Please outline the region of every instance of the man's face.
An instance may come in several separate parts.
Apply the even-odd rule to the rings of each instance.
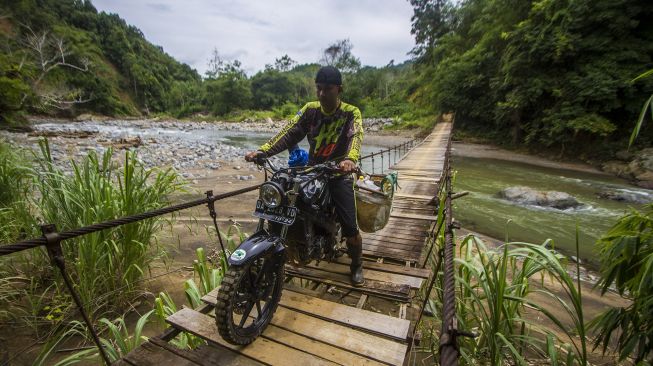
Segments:
[[[341,86],[330,84],[316,83],[316,88],[318,100],[320,101],[321,105],[327,108],[331,108],[336,107],[341,89]]]

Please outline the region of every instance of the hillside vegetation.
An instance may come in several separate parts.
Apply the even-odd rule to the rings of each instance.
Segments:
[[[0,0],[0,123],[7,125],[20,122],[25,113],[54,114],[66,117],[88,112],[112,116],[164,113],[177,117],[185,117],[198,113],[229,117],[236,120],[250,116],[286,117],[295,113],[301,104],[315,98],[313,79],[320,64],[298,64],[287,55],[282,56],[253,76],[246,75],[238,60],[228,61],[221,58],[217,45],[208,63],[209,70],[202,76],[195,70],[166,54],[162,48],[149,43],[139,29],[127,23],[116,14],[99,13],[89,0]],[[410,64],[395,66],[392,62],[385,68],[362,67],[360,62],[351,52],[353,45],[347,40],[340,40],[325,48],[322,63],[336,64],[345,72],[347,100],[360,106],[370,116],[397,116],[408,111],[406,80],[410,79]],[[255,114],[252,110],[269,111],[263,114]]]
[[[633,82],[634,78],[653,67],[653,9],[646,0],[471,0],[463,1],[441,0],[410,0],[414,7],[413,30],[417,44],[414,50],[419,72],[418,87],[413,96],[425,107],[437,111],[456,111],[457,128],[494,141],[515,145],[526,145],[533,149],[550,149],[566,155],[604,157],[624,147],[624,142],[633,129],[643,104],[653,94],[653,77]],[[638,140],[642,147],[653,144],[653,128]]]

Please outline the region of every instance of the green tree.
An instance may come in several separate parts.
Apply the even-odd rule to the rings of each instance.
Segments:
[[[258,73],[251,78],[251,85],[254,104],[254,107],[260,109],[271,109],[272,107],[280,105],[287,101],[297,102],[297,98],[295,94],[296,88],[292,78],[288,73],[280,72],[274,69],[269,69]]]
[[[570,2],[565,0],[535,1],[495,0],[478,0],[463,2],[436,0],[414,0],[413,32],[417,43],[414,52],[417,56],[418,76],[412,98],[435,111],[455,111],[458,127],[479,133],[498,141],[560,148],[560,153],[586,153],[595,154],[621,148],[621,144],[612,141],[625,139],[642,103],[653,91],[653,82],[631,83],[633,76],[653,63],[653,31],[649,20],[653,12],[644,0],[586,0]],[[642,143],[650,141],[650,134]]]

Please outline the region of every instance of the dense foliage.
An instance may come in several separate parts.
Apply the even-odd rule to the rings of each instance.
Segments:
[[[644,0],[585,0],[577,1],[555,0],[534,1],[510,0],[410,0],[414,6],[413,29],[417,44],[414,50],[420,74],[416,99],[436,111],[456,111],[457,126],[498,141],[559,149],[560,153],[584,151],[605,153],[624,145],[614,141],[625,139],[634,125],[641,106],[653,91],[653,80],[647,79],[633,84],[632,79],[653,66],[653,8]],[[651,144],[653,133],[649,132],[638,141],[643,144]]]
[[[24,113],[54,113],[67,116],[88,112],[110,115],[131,115],[161,113],[182,117],[200,113],[218,116],[242,115],[251,110],[273,110],[275,117],[283,118],[295,113],[301,104],[315,99],[313,79],[320,63],[299,65],[286,54],[278,58],[264,69],[251,76],[246,75],[238,60],[228,61],[221,58],[216,48],[208,63],[209,70],[202,76],[185,64],[179,63],[158,47],[148,42],[140,30],[128,24],[117,15],[97,11],[89,0],[0,0],[0,125],[19,121]],[[346,100],[360,106],[367,115],[399,116],[409,110],[404,80],[410,79],[411,67],[407,64],[396,66],[391,63],[385,68],[362,67],[352,52],[353,44],[347,39],[336,41],[324,49],[321,64],[334,64],[345,72]],[[52,60],[44,66],[42,60]]]
[[[619,351],[620,361],[630,357],[635,358],[636,362],[650,360],[653,348],[653,323],[650,316],[653,312],[653,204],[648,204],[642,212],[634,211],[620,219],[615,225],[598,243],[601,262],[601,280],[598,284],[603,294],[614,286],[621,295],[633,301],[627,306],[608,309],[593,321],[593,325],[599,333],[594,345],[602,346],[604,352],[612,343],[613,337],[617,339],[616,345]]]

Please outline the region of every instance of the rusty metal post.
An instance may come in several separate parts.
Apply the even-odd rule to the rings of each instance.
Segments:
[[[376,173],[375,172],[375,162],[374,155],[373,153],[371,157],[372,159],[372,174]]]
[[[391,152],[389,148],[388,150],[388,169],[390,169],[391,165]]]
[[[381,174],[383,174],[383,150],[381,150],[380,152],[379,150],[379,155],[381,155]]]
[[[65,269],[65,262],[61,245],[62,238],[60,236],[56,231],[56,227],[53,223],[48,225],[42,225],[41,230],[47,243],[46,246],[48,254],[52,262],[60,271],[66,286],[68,289],[89,330],[103,360],[107,366],[111,364],[111,363],[89,318],[84,308],[82,303],[73,286],[72,282]]]
[[[227,255],[217,221],[217,213],[215,209],[215,202],[212,190],[207,190],[206,194],[208,201],[207,203],[209,211],[210,216],[212,219],[216,230],[216,234],[218,237],[220,245],[226,265],[229,266]]]

